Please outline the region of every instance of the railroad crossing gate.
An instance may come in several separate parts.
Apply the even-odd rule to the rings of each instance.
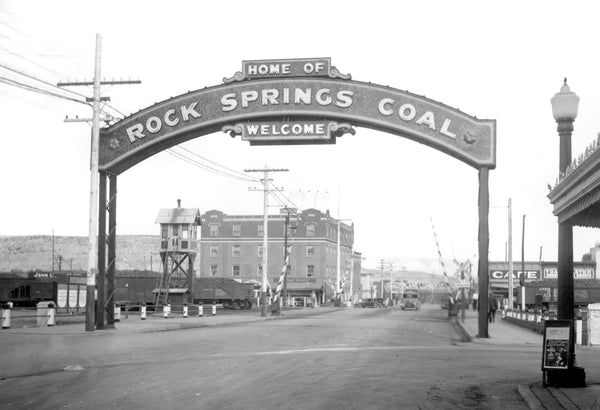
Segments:
[[[496,121],[479,119],[428,98],[386,86],[352,80],[351,75],[340,72],[331,62],[330,58],[295,59],[242,61],[242,70],[229,77],[225,77],[222,84],[193,91],[161,102],[140,111],[100,131],[99,168],[100,178],[99,259],[99,285],[103,285],[105,271],[109,297],[104,305],[111,306],[115,261],[117,176],[146,158],[180,143],[215,132],[224,132],[255,145],[335,144],[337,138],[347,133],[355,134],[357,127],[370,128],[416,141],[452,156],[479,170],[479,295],[487,295],[488,247],[489,171],[496,166]],[[480,335],[487,335],[487,320],[480,318]],[[111,310],[107,309],[107,323],[112,323]],[[106,219],[108,214],[109,235],[106,241]],[[104,317],[99,317],[95,323],[103,325]],[[106,272],[106,243],[109,250]],[[107,178],[110,182],[107,202]]]

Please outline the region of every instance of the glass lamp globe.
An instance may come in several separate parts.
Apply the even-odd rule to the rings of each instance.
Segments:
[[[557,122],[561,120],[569,120],[573,121],[577,117],[579,100],[581,99],[573,92],[572,92],[567,84],[567,79],[565,78],[562,86],[560,92],[556,93],[551,99],[552,110],[554,118]]]

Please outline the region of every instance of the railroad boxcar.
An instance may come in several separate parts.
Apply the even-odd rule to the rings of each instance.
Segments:
[[[233,309],[249,309],[252,307],[254,295],[254,284],[250,283],[241,283],[229,278],[214,277],[208,278],[195,278],[193,284],[193,299],[194,303],[205,303],[209,304],[214,302],[222,304],[224,308]]]
[[[27,307],[36,306],[39,301],[52,301],[56,302],[57,298],[57,281],[53,279],[35,279],[11,277],[0,277],[0,302],[4,303],[8,302],[12,302],[14,307]]]
[[[230,278],[216,277],[209,278],[195,278],[193,281],[192,298],[192,302],[197,304],[201,303],[208,304],[217,303],[228,309],[249,309],[253,306],[254,292],[254,284],[250,283],[241,283]],[[123,276],[117,276],[115,279],[115,303],[119,304],[134,303],[141,303],[154,304],[156,297],[157,286],[159,282],[157,276],[139,276],[135,277]],[[171,288],[173,294],[173,298],[177,299],[175,296],[175,289],[179,294],[180,288]]]

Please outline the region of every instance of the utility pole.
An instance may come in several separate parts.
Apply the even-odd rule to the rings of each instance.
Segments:
[[[269,184],[272,179],[269,179],[269,172],[286,172],[290,170],[286,169],[270,169],[265,165],[264,169],[245,169],[244,172],[263,172],[264,177],[261,180],[263,186],[262,190],[264,194],[263,201],[263,254],[261,296],[260,302],[261,304],[261,316],[266,317],[267,313],[266,299],[268,278],[268,197],[270,191],[282,191],[282,188],[269,188]],[[248,188],[252,191],[260,191],[260,189],[254,188]]]
[[[512,248],[512,201],[510,197],[508,200],[508,267],[509,271],[508,280],[508,299],[509,309],[513,309],[514,307],[513,277],[514,271],[513,265]]]
[[[389,264],[390,274],[390,305],[393,306],[393,263],[391,263]]]
[[[50,272],[54,273],[54,262],[55,254],[54,245],[55,241],[54,236],[54,229],[52,229],[52,271]]]
[[[140,80],[132,81],[101,81],[101,58],[102,40],[100,35],[96,33],[95,62],[94,77],[93,81],[73,82],[61,82],[56,86],[86,86],[93,85],[93,97],[85,99],[92,102],[93,115],[91,119],[68,119],[64,122],[92,122],[92,135],[90,169],[90,190],[88,238],[88,259],[86,289],[86,331],[95,331],[94,323],[103,327],[104,317],[104,277],[100,278],[98,290],[98,310],[101,314],[99,318],[95,318],[96,292],[96,276],[98,269],[97,251],[98,247],[97,239],[98,225],[98,187],[99,181],[98,168],[99,160],[98,156],[99,150],[100,101],[109,101],[109,97],[101,97],[100,86],[106,84],[112,85],[117,84],[140,84]],[[105,117],[102,121],[110,121],[113,117]]]
[[[278,301],[279,304],[278,309],[279,313],[282,311],[286,301],[288,300],[287,287],[287,277],[291,270],[291,255],[289,255],[290,259],[288,264],[288,251],[291,249],[288,249],[288,234],[289,230],[293,230],[293,238],[295,235],[295,231],[297,228],[297,226],[290,226],[290,210],[286,205],[285,209],[286,213],[285,223],[284,244],[284,257],[283,261],[286,270],[284,275],[283,290],[283,297],[279,296]]]
[[[380,266],[381,274],[380,278],[381,292],[381,297],[383,300],[384,296],[383,282],[385,266],[385,261],[386,260],[382,259],[380,261]]]
[[[523,217],[522,240],[522,261],[521,265],[522,265],[520,281],[521,289],[522,302],[521,306],[524,311],[526,306],[525,299],[525,264],[524,251],[525,229],[525,219],[526,215],[524,213]]]

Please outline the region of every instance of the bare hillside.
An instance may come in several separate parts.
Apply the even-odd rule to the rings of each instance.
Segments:
[[[82,237],[50,236],[2,236],[0,240],[0,272],[37,270],[48,271],[52,269],[65,271],[72,270],[87,270],[87,237]],[[158,253],[159,247],[159,236],[117,236],[117,270],[123,270],[148,269],[159,270],[160,260]],[[52,258],[52,252],[53,246],[55,255],[54,264]]]

